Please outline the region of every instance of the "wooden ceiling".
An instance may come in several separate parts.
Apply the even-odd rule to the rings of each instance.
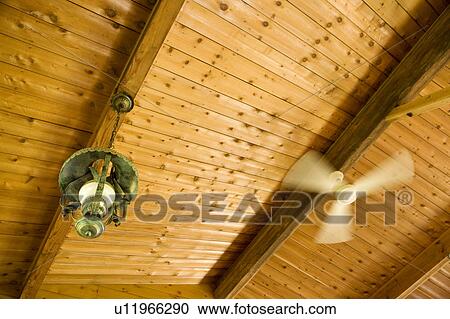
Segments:
[[[428,121],[432,119],[441,118],[444,113],[439,109],[411,119],[403,120],[393,125],[380,137],[360,160],[345,174],[349,181],[359,178],[398,149],[406,147],[413,155],[415,166],[415,176],[412,181],[397,188],[412,191],[414,196],[413,203],[407,206],[398,205],[396,225],[384,226],[383,215],[373,214],[368,217],[368,226],[356,226],[353,240],[346,243],[327,245],[315,243],[313,239],[318,229],[317,225],[302,225],[267,262],[238,296],[247,298],[260,297],[280,298],[280,296],[294,296],[308,298],[353,298],[370,297],[402,269],[408,265],[425,249],[448,229],[450,223],[448,194],[449,194],[448,162],[449,149],[445,147],[447,136],[437,128],[440,121]],[[383,202],[383,195],[381,191],[368,198],[374,202]],[[410,128],[419,128],[420,136],[413,133]],[[427,142],[433,140],[435,145]]]
[[[413,299],[434,299],[447,298],[450,294],[450,280],[449,282],[450,274],[450,263],[446,261],[446,263],[416,288],[408,295],[408,298]]]
[[[1,99],[0,104],[1,119],[0,130],[1,159],[0,232],[0,273],[0,295],[18,296],[26,274],[58,205],[59,192],[57,182],[58,173],[62,163],[70,154],[86,145],[111,92],[152,9],[152,5],[143,0],[141,4],[130,1],[79,1],[1,1],[0,6],[1,41],[0,82]]]
[[[173,192],[229,192],[225,214],[230,215],[244,194],[251,193],[267,207],[271,196],[292,164],[308,150],[326,151],[417,41],[445,9],[447,3],[438,0],[388,1],[186,0],[135,98],[137,106],[122,123],[114,147],[135,162],[140,174],[140,194],[155,193],[166,197]],[[58,205],[57,175],[62,162],[74,151],[86,146],[114,87],[153,8],[153,2],[144,0],[46,1],[2,0],[0,4],[0,95],[0,189],[0,296],[19,297],[27,272]],[[396,225],[384,227],[382,216],[371,214],[368,225],[355,227],[355,239],[347,243],[332,245],[317,245],[313,240],[317,226],[301,226],[274,254],[237,296],[244,298],[357,298],[373,296],[449,229],[449,109],[447,105],[411,118],[403,118],[388,128],[345,175],[350,181],[360,177],[400,148],[407,148],[413,155],[417,176],[409,183],[398,188],[413,191],[414,201],[410,206],[399,207]],[[72,228],[65,239],[45,278],[37,297],[162,297],[166,296],[211,297],[213,286],[251,241],[262,226],[245,222],[143,223],[130,211],[129,220],[117,228],[109,228],[103,236],[93,241],[82,240]],[[424,96],[450,87],[449,65],[440,70],[420,94]],[[431,278],[409,296],[437,296],[428,291],[449,277],[443,267],[435,281]],[[239,215],[247,221],[259,213],[247,208]],[[372,196],[373,201],[382,201],[380,192]],[[183,212],[181,208],[171,210],[171,214]],[[156,207],[149,205],[144,208],[150,212]]]

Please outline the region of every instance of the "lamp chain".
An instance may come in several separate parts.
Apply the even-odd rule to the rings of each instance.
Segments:
[[[114,147],[114,143],[120,121],[120,113],[116,111],[116,118],[113,129],[111,135],[109,143],[108,148],[113,149]]]

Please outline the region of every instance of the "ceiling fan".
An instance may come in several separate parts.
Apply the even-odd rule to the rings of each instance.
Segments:
[[[315,239],[316,242],[327,244],[344,242],[352,239],[352,227],[351,223],[345,224],[334,224],[329,222],[332,217],[339,216],[353,216],[351,209],[351,204],[355,202],[358,196],[359,192],[369,193],[377,189],[393,187],[401,183],[406,182],[414,176],[414,164],[410,154],[407,150],[401,150],[388,159],[381,163],[374,169],[370,171],[364,176],[352,184],[345,181],[343,173],[334,169],[323,157],[321,153],[311,151],[302,156],[291,168],[283,180],[281,188],[285,190],[298,190],[315,193],[324,193],[335,192],[335,200],[327,213],[327,216],[324,222],[320,222],[320,229]]]

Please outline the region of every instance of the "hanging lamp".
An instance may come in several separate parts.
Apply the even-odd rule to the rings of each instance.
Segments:
[[[132,200],[136,197],[138,189],[138,173],[132,162],[123,155],[113,150],[114,139],[119,125],[120,113],[130,112],[133,107],[133,100],[127,95],[119,92],[112,97],[111,103],[117,114],[115,124],[111,136],[108,148],[87,148],[77,151],[65,161],[60,171],[58,181],[62,196],[60,201],[63,217],[72,217],[75,221],[75,229],[80,236],[86,238],[97,238],[104,232],[107,225],[113,223],[117,226],[126,219],[127,209]]]

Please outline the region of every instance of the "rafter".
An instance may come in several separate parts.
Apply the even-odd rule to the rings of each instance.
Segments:
[[[420,92],[429,81],[433,78],[434,74],[444,66],[449,57],[450,43],[450,31],[448,27],[450,23],[450,11],[448,7],[399,64],[366,104],[326,153],[324,157],[339,170],[344,171],[350,168],[364,152],[389,125],[386,117],[396,106],[407,103]],[[269,224],[265,225],[219,281],[215,296],[219,298],[230,298],[235,296],[251,279],[268,259],[297,228],[300,224],[296,221],[310,212],[307,207],[299,210],[293,219],[283,219],[280,224]]]
[[[412,101],[399,106],[392,110],[386,118],[388,122],[396,121],[406,116],[411,117],[416,116],[429,111],[442,107],[446,106],[450,104],[450,87],[448,87],[426,96],[420,97]]]
[[[138,92],[158,53],[185,0],[160,0],[155,6],[152,13],[147,22],[123,72],[113,93],[118,92],[126,92],[130,97],[134,98]],[[21,294],[21,298],[31,298],[35,297],[54,259],[71,227],[71,223],[63,220],[61,216],[60,209],[58,209],[51,223],[27,275],[23,289]],[[96,147],[107,146],[115,123],[116,112],[107,104],[97,124],[96,129],[89,142],[87,147]],[[124,119],[125,115],[121,115],[119,128]]]

